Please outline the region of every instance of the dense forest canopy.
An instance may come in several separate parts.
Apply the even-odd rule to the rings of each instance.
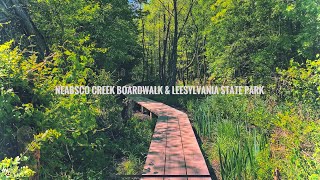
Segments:
[[[129,0],[0,0],[0,161],[0,178],[69,179],[106,179],[115,174],[139,174],[148,149],[154,123],[127,117],[126,107],[127,103],[122,96],[104,95],[56,95],[53,89],[59,85],[69,86],[78,85],[121,85],[136,83],[147,85],[262,85],[266,87],[267,95],[260,97],[170,97],[155,97],[161,100],[186,109],[194,118],[194,126],[203,143],[203,147],[218,177],[224,179],[271,179],[278,170],[283,178],[319,179],[320,174],[320,116],[318,111],[320,104],[320,0]]]
[[[319,51],[319,1],[281,1],[277,0],[267,1],[237,1],[233,0],[221,1],[177,1],[177,22],[175,22],[175,9],[171,1],[164,1],[154,0],[144,5],[144,12],[149,13],[140,20],[140,28],[143,33],[141,37],[145,53],[148,58],[144,64],[146,74],[159,74],[163,82],[170,77],[163,77],[166,73],[156,72],[164,69],[170,75],[170,64],[176,62],[171,54],[175,52],[175,31],[177,23],[178,35],[177,51],[178,55],[177,68],[178,79],[184,82],[196,80],[203,84],[220,82],[227,80],[244,80],[248,83],[261,83],[268,77],[274,76],[276,67],[287,68],[291,59],[302,64],[308,59],[315,59]]]

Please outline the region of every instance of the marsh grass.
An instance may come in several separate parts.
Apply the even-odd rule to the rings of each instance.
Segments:
[[[205,147],[205,149],[209,150],[209,157],[213,160],[218,160],[220,163],[220,173],[222,179],[254,179],[256,176],[257,167],[257,162],[256,158],[260,152],[267,146],[267,138],[264,132],[263,133],[260,129],[247,122],[250,117],[247,111],[249,102],[246,97],[236,96],[220,96],[211,96],[202,101],[188,102],[187,106],[189,111],[193,111],[193,116],[194,126],[201,138],[210,143],[212,147]]]
[[[256,157],[265,147],[266,149],[267,140],[266,136],[259,133],[258,134],[256,129],[252,133],[248,133],[242,140],[240,136],[238,142],[233,142],[233,144],[229,146],[231,148],[225,149],[220,147],[226,144],[221,142],[217,144],[219,144],[218,150],[219,156],[220,168],[222,179],[256,179],[257,163]]]

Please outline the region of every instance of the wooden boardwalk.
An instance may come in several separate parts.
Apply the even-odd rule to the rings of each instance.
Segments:
[[[152,180],[150,179],[161,180],[159,179],[168,180],[207,180],[211,179],[205,160],[202,154],[188,117],[185,113],[159,102],[153,101],[149,99],[137,96],[132,96],[128,97],[147,110],[154,114],[158,117],[154,132],[145,164],[144,166],[143,179]]]

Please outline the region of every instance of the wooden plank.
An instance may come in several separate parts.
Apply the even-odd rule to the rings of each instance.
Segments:
[[[181,135],[179,127],[178,118],[174,117],[169,117],[168,121],[167,134],[166,158],[165,173],[167,175],[186,175],[186,167],[184,154],[183,150],[182,143]]]
[[[145,177],[141,178],[141,180],[162,180],[165,178],[161,177]]]
[[[186,166],[184,154],[180,129],[178,119],[178,118],[174,116],[176,115],[174,111],[169,111],[171,116],[173,116],[174,117],[169,117],[168,121],[167,140],[166,160],[165,173],[167,175],[186,175]],[[185,177],[166,177],[168,178],[164,178],[164,180],[187,180],[187,178]]]
[[[192,127],[188,118],[186,117],[180,117],[179,120],[181,124],[180,128],[181,132],[183,146],[185,154],[185,157],[187,172],[188,175],[210,175],[209,171],[206,164],[200,148],[195,137],[195,135],[192,129]]]
[[[165,160],[166,137],[167,123],[167,117],[159,117],[157,121],[152,139],[144,168],[143,175],[159,175],[164,174]]]
[[[163,175],[159,174],[159,177],[148,177],[148,175],[143,175],[142,179],[141,177],[140,180],[162,180],[165,178],[161,176]]]

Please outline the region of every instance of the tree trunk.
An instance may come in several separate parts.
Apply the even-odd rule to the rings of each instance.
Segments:
[[[40,55],[38,56],[41,58],[45,57],[44,56],[49,54],[49,48],[43,36],[37,28],[31,19],[27,11],[22,7],[26,5],[27,4],[23,4],[18,0],[10,0],[6,1],[2,1],[0,4],[0,8],[6,13],[3,13],[9,21],[13,18],[11,17],[15,17],[20,20],[19,21],[23,29],[20,29],[21,33],[27,34],[25,35],[27,36],[31,36],[33,35]],[[13,11],[9,10],[13,8]]]
[[[142,81],[146,80],[145,79],[146,67],[146,59],[145,55],[146,57],[145,50],[145,26],[144,19],[142,16],[142,40],[143,56],[142,58],[143,62],[143,70]],[[141,10],[142,12],[142,9]]]
[[[162,82],[163,77],[162,76],[162,64],[161,60],[162,62],[161,51],[161,27],[159,27],[158,40],[158,73],[160,82]],[[159,22],[161,19],[161,15],[159,15]]]
[[[169,19],[167,27],[166,24],[166,15],[164,12],[163,19],[163,31],[165,38],[164,36],[163,43],[163,51],[161,67],[162,81],[162,85],[166,85],[166,63],[167,51],[168,41],[170,29],[170,22],[171,20]]]
[[[169,82],[169,86],[173,86],[176,84],[177,66],[177,54],[178,36],[178,13],[177,4],[177,0],[173,0],[173,4],[174,22],[174,37],[173,37],[171,57],[169,65],[170,68],[169,71],[170,78]]]

